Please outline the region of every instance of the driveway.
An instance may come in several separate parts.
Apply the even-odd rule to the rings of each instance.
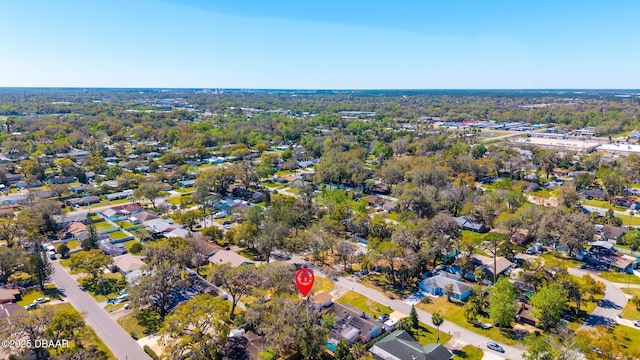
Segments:
[[[591,327],[598,325],[603,325],[610,326],[616,323],[620,312],[623,309],[627,302],[627,296],[613,283],[603,279],[586,270],[572,268],[568,268],[569,274],[580,277],[586,274],[591,275],[595,280],[600,281],[605,284],[605,293],[603,299],[599,302],[597,307],[593,311],[582,326],[582,328]]]
[[[80,290],[77,283],[66,271],[60,264],[59,261],[52,261],[55,271],[51,278],[58,288],[64,288],[66,296],[65,300],[69,302],[79,311],[85,313],[85,318],[87,322],[94,330],[98,336],[119,360],[124,360],[151,359],[143,350],[120,325],[107,314],[96,302],[90,295]]]

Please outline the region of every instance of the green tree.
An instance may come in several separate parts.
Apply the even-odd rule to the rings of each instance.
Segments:
[[[432,314],[432,321],[433,325],[437,328],[437,342],[439,342],[439,327],[444,323],[444,319],[440,313],[438,312]]]
[[[490,290],[491,298],[489,305],[488,312],[491,319],[501,327],[510,326],[511,322],[514,318],[518,309],[517,304],[518,295],[514,286],[506,277],[501,277]]]
[[[418,329],[419,325],[419,320],[417,311],[415,305],[412,305],[410,313],[411,324],[412,328],[417,329]]]
[[[166,356],[173,359],[181,359],[187,357],[191,359],[217,359],[226,341],[228,317],[227,317],[229,305],[227,301],[209,294],[201,294],[176,308],[170,315],[165,318],[165,323],[159,334],[163,336]]]
[[[45,284],[53,273],[54,271],[53,265],[48,261],[47,257],[40,244],[36,241],[34,253],[29,258],[29,270],[30,274],[34,276],[41,290],[44,291],[45,289]]]
[[[142,182],[134,192],[134,197],[140,199],[146,199],[150,201],[155,211],[156,208],[156,200],[161,197],[164,192],[165,185],[158,181],[152,181],[148,182]]]
[[[135,255],[140,254],[144,248],[141,243],[134,243],[130,248],[130,252]]]
[[[636,308],[636,310],[640,310],[640,296],[636,295],[634,295],[630,300],[630,301]]]
[[[253,266],[247,266],[233,267],[228,264],[224,264],[222,265],[216,266],[212,269],[211,276],[212,282],[225,290],[231,298],[232,304],[229,315],[232,320],[235,316],[235,309],[239,301],[245,296],[253,292],[255,288],[259,285],[260,281],[256,268]]]
[[[19,248],[15,247],[10,248],[4,246],[0,246],[0,282],[7,283],[8,279],[15,273],[19,271],[22,266],[26,263],[27,259],[25,255],[24,251]]]
[[[69,251],[70,251],[69,247],[65,244],[61,244],[57,249],[57,253],[61,255],[62,258],[65,258],[69,256]]]
[[[334,353],[334,358],[337,360],[355,360],[354,356],[351,353],[349,347],[349,343],[344,339],[343,339],[338,342],[336,349]]]
[[[99,277],[103,274],[105,268],[113,264],[113,258],[105,254],[101,250],[95,249],[89,251],[77,253],[71,259],[70,266],[72,270],[77,270],[88,273],[95,279]]]
[[[74,309],[72,308],[64,308],[58,310],[54,313],[46,330],[47,335],[50,336],[50,340],[65,340],[74,341],[77,347],[81,345],[79,342],[81,337],[81,333],[85,326],[83,315]]]
[[[540,324],[545,330],[550,327],[555,327],[561,318],[563,312],[567,307],[568,296],[560,284],[552,283],[547,283],[538,288],[536,292],[530,298],[530,302],[534,309],[533,313],[538,319]]]

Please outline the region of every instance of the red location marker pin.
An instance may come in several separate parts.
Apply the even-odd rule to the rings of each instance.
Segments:
[[[295,277],[295,281],[297,286],[303,297],[307,296],[311,290],[314,283],[314,279],[315,279],[313,271],[307,268],[301,268],[296,272]]]

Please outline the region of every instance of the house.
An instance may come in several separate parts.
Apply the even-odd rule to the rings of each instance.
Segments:
[[[82,194],[92,189],[93,187],[89,185],[85,184],[82,184],[78,185],[74,185],[70,187],[70,191],[76,194]]]
[[[497,271],[494,271],[494,258],[477,254],[473,254],[471,258],[473,263],[480,267],[484,269],[488,277],[493,278],[495,273],[496,277],[504,273],[515,266],[512,262],[501,256],[496,258],[496,265]]]
[[[1,287],[0,288],[0,304],[10,303],[15,302],[16,298],[16,297],[20,295],[20,291],[17,289],[9,289]]]
[[[253,265],[253,262],[231,250],[220,250],[208,259],[212,264],[217,264],[217,265],[229,263],[233,267],[238,267],[244,265]]]
[[[33,196],[39,199],[48,199],[54,197],[54,193],[52,191],[48,190],[30,190],[29,193],[32,194],[33,194]]]
[[[62,239],[78,239],[79,237],[83,237],[88,234],[88,230],[86,225],[81,222],[71,222],[64,227],[62,231]]]
[[[159,217],[158,215],[152,212],[148,211],[144,211],[134,214],[129,217],[129,221],[133,224],[141,224],[151,220],[158,219]]]
[[[145,222],[145,228],[151,232],[151,233],[160,234],[170,231],[172,230],[168,230],[173,228],[173,223],[168,220],[163,219],[159,218],[155,218],[157,219],[152,219]]]
[[[523,185],[522,190],[524,193],[528,193],[538,191],[542,189],[537,183],[531,182],[525,182]]]
[[[113,259],[113,265],[115,268],[126,276],[134,271],[139,270],[146,264],[142,261],[143,257],[130,254],[124,254],[119,256],[115,256]]]
[[[523,302],[518,302],[518,311],[516,314],[515,320],[520,323],[523,323],[535,327],[538,320],[533,314],[533,307],[530,305]]]
[[[110,201],[121,199],[125,199],[131,197],[133,197],[133,190],[129,189],[123,191],[105,195],[106,199]]]
[[[106,254],[114,257],[122,255],[127,253],[127,250],[123,247],[125,246],[120,246],[113,244],[108,240],[102,240],[99,244],[99,248]]]
[[[592,190],[588,190],[584,189],[578,192],[579,195],[589,200],[596,199],[605,200],[606,198],[606,193],[602,190],[596,189]]]
[[[438,296],[447,295],[446,289],[448,285],[452,285],[453,289],[450,297],[459,301],[466,301],[472,292],[472,287],[465,283],[461,282],[445,273],[442,273],[435,276],[426,278],[419,283],[419,288],[423,291]]]
[[[454,356],[450,351],[440,344],[436,344],[432,343],[424,345],[419,344],[409,333],[403,330],[396,330],[378,342],[369,349],[373,359],[378,360],[449,360]]]
[[[86,212],[82,212],[77,214],[67,215],[57,221],[58,225],[61,229],[62,228],[68,224],[73,222],[77,222],[86,223],[88,218]]]
[[[463,230],[467,230],[479,233],[484,233],[488,231],[487,227],[483,224],[476,221],[475,220],[468,217],[467,217],[462,216],[454,218],[454,219]]]
[[[327,292],[322,292],[310,298],[311,304],[312,302],[312,307],[316,309],[321,309],[329,307],[334,304],[333,303],[331,293]]]
[[[193,187],[195,183],[195,180],[183,180],[179,181],[179,186],[180,188],[184,188]]]
[[[336,318],[336,325],[331,329],[330,333],[332,338],[338,341],[344,339],[352,344],[358,341],[363,343],[367,343],[372,340],[381,335],[383,331],[382,325],[373,320],[366,314],[358,309],[346,304],[336,303],[333,307]]]
[[[24,194],[12,194],[8,195],[0,196],[0,205],[13,205],[11,204],[25,205],[29,203],[28,195]]]
[[[143,210],[142,206],[138,203],[132,203],[134,204],[129,204],[114,206],[102,212],[102,215],[106,217],[110,220],[116,222],[114,221],[119,221],[124,220],[130,217],[131,215],[142,212]]]
[[[21,174],[6,174],[6,181],[11,184],[14,184],[24,179],[24,176]]]
[[[515,244],[519,245],[523,245],[531,241],[532,237],[529,230],[525,229],[518,229],[511,237],[510,241]]]
[[[385,203],[385,201],[383,198],[373,195],[369,195],[364,197],[364,200],[371,206],[381,205]]]
[[[75,180],[76,179],[72,176],[56,176],[48,181],[51,184],[66,184],[73,183]]]
[[[80,198],[76,198],[70,199],[66,201],[67,206],[87,206],[91,204],[99,203],[101,201],[100,197],[92,195],[93,196],[89,196]]]
[[[167,238],[176,237],[185,238],[190,235],[188,234],[190,233],[188,230],[181,227],[173,227],[168,229],[163,235]]]
[[[620,243],[623,236],[627,233],[627,229],[623,227],[617,227],[606,225],[600,230],[600,234],[601,240],[609,241],[618,244]]]
[[[593,242],[587,252],[584,256],[584,260],[589,263],[605,266],[610,269],[614,269],[620,272],[633,273],[633,269],[637,267],[638,260],[634,257],[618,253],[614,248],[613,244],[607,241],[600,240]]]
[[[396,207],[397,206],[397,202],[393,201],[386,201],[382,206],[383,210],[389,212],[393,211]]]

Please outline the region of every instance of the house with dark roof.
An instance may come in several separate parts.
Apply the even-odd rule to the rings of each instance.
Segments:
[[[73,183],[75,180],[76,179],[72,176],[56,176],[48,181],[51,184],[64,184]]]
[[[473,263],[483,269],[489,278],[493,278],[494,274],[498,276],[504,273],[509,269],[513,268],[516,265],[504,257],[501,256],[496,258],[496,265],[497,271],[494,270],[494,258],[477,254],[473,254],[471,258]]]
[[[597,189],[592,189],[590,190],[584,189],[579,191],[578,190],[578,195],[590,200],[594,199],[598,199],[602,200],[606,199],[606,194],[603,190]]]
[[[527,324],[531,326],[536,326],[538,320],[533,314],[533,307],[529,304],[522,302],[518,302],[518,310],[515,319],[517,322]]]
[[[127,251],[124,247],[124,246],[112,244],[109,240],[102,240],[99,244],[99,248],[106,254],[115,257],[115,256],[119,256],[127,253]]]
[[[473,219],[468,217],[461,216],[459,217],[454,218],[454,219],[463,230],[467,230],[479,233],[484,233],[488,231],[489,229],[483,224],[478,222]]]
[[[87,206],[91,204],[99,203],[101,201],[100,197],[93,195],[91,196],[83,197],[79,198],[75,198],[67,200],[66,203],[69,206]]]
[[[448,285],[452,285],[452,292],[450,297],[459,301],[466,301],[472,292],[472,287],[469,285],[449,276],[445,273],[442,273],[435,276],[426,278],[419,283],[419,288],[424,292],[438,296],[447,295],[447,289]]]
[[[611,242],[602,240],[593,242],[584,257],[584,260],[589,263],[601,265],[608,267],[610,269],[614,269],[620,272],[632,273],[635,268],[637,267],[638,259],[628,255],[624,255],[616,251],[616,250]]]
[[[347,304],[337,303],[333,307],[336,318],[336,325],[330,330],[330,336],[337,341],[344,339],[352,344],[358,341],[363,343],[367,343],[372,340],[381,335],[383,331],[382,325],[371,319],[371,316]]]
[[[617,244],[621,241],[623,236],[627,233],[627,229],[623,227],[616,227],[607,225],[601,228],[599,233],[601,240],[613,242]]]
[[[448,360],[454,356],[450,351],[440,344],[430,344],[422,345],[415,341],[409,333],[403,330],[396,330],[378,342],[369,349],[373,359],[378,360]]]

